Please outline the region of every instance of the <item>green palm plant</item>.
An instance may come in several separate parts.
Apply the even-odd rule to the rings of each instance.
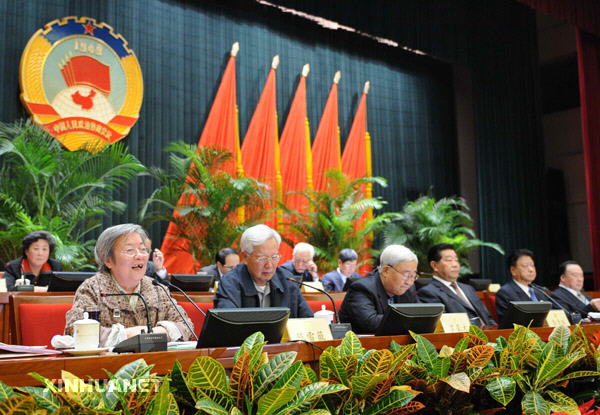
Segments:
[[[233,246],[240,234],[248,227],[259,222],[267,212],[265,208],[269,197],[267,186],[249,177],[235,178],[219,168],[232,157],[229,152],[208,147],[197,148],[192,145],[181,142],[175,142],[168,145],[164,150],[171,152],[169,161],[170,171],[154,167],[149,168],[146,174],[158,180],[160,185],[142,204],[139,215],[144,225],[162,221],[172,222],[177,225],[177,233],[174,238],[187,241],[187,248],[196,261],[204,265],[212,263],[215,253],[225,247]],[[237,214],[240,209],[245,209],[245,219],[239,223]]]
[[[504,251],[499,244],[478,240],[475,236],[472,219],[468,213],[469,209],[464,199],[459,197],[449,197],[438,200],[430,196],[423,196],[414,201],[407,202],[399,213],[397,218],[383,229],[382,234],[383,245],[400,244],[408,246],[417,256],[419,260],[419,271],[426,272],[432,272],[427,259],[427,253],[430,247],[439,243],[448,243],[454,245],[461,264],[461,275],[470,274],[471,270],[468,261],[468,254],[474,249],[480,247],[489,247],[504,255]]]
[[[370,247],[365,242],[392,220],[398,216],[394,213],[384,213],[372,218],[365,218],[366,211],[381,209],[386,202],[379,197],[369,198],[364,198],[364,186],[375,184],[385,187],[387,183],[385,179],[380,177],[364,177],[350,181],[340,170],[328,170],[326,174],[326,188],[322,191],[316,191],[310,190],[298,193],[306,199],[308,205],[306,212],[290,209],[285,206],[280,205],[284,213],[283,239],[292,246],[294,242],[286,235],[290,234],[302,241],[307,242],[315,247],[315,262],[320,270],[327,270],[336,269],[339,251],[345,248],[352,248],[358,253],[360,263],[371,257]]]
[[[110,212],[121,213],[126,207],[124,203],[113,199],[113,194],[146,168],[120,142],[109,146],[96,153],[85,151],[67,151],[54,139],[30,121],[21,121],[10,124],[0,123],[0,257],[7,261],[20,255],[21,240],[30,231],[43,229],[52,233],[57,239],[56,258],[62,262],[65,269],[78,269],[90,261],[94,241],[89,240],[89,233],[99,227],[103,216]]]

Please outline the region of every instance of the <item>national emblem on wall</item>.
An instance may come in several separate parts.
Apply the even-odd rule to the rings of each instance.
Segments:
[[[95,19],[84,17],[66,17],[51,22],[34,34],[24,50],[20,66],[21,99],[35,121],[71,151],[84,148],[90,151],[96,151],[125,137],[138,119],[143,96],[143,80],[140,66],[134,52],[128,48],[125,39],[104,23],[96,23]]]

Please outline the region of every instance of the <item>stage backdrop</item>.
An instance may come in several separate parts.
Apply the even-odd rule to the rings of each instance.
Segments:
[[[310,63],[311,70],[307,80],[307,103],[312,139],[315,133],[335,71],[341,70],[342,76],[339,86],[339,119],[343,148],[365,81],[370,80],[368,124],[372,139],[374,175],[383,175],[390,181],[387,189],[374,188],[374,193],[390,201],[387,210],[397,210],[407,201],[432,188],[436,196],[457,194],[456,145],[451,71],[449,65],[368,40],[356,35],[324,29],[317,25],[258,4],[231,1],[225,3],[144,0],[114,1],[5,0],[0,3],[0,40],[0,120],[11,121],[26,115],[19,101],[18,65],[21,53],[28,39],[39,28],[54,19],[71,15],[92,17],[113,27],[126,38],[140,61],[144,78],[144,99],[139,121],[125,141],[144,164],[166,166],[168,156],[161,149],[173,139],[196,143],[216,91],[233,42],[240,41],[237,65],[238,102],[240,113],[240,137],[244,136],[274,55],[279,53],[281,62],[277,71],[277,106],[281,133],[303,64]],[[115,195],[129,203],[125,215],[105,219],[106,225],[126,221],[135,221],[139,202],[150,194],[155,184],[148,179],[138,179],[123,194]],[[159,246],[166,226],[151,228],[154,245]]]

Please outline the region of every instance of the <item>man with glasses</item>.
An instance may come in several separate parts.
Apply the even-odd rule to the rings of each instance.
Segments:
[[[493,326],[498,324],[492,318],[488,310],[482,303],[475,291],[470,285],[457,282],[460,271],[460,264],[453,245],[449,244],[437,244],[430,248],[428,254],[428,258],[433,274],[432,282],[422,288],[418,292],[418,297],[421,302],[428,303],[440,303],[444,304],[446,313],[467,313],[471,323],[480,326]]]
[[[313,317],[313,313],[303,297],[297,284],[286,279],[292,278],[292,274],[278,266],[280,260],[279,247],[282,239],[277,232],[264,224],[260,224],[249,228],[242,234],[240,243],[242,263],[226,274],[222,278],[215,296],[214,303],[216,308],[274,307],[289,307],[291,318]]]
[[[319,281],[317,265],[313,261],[315,250],[313,246],[304,242],[300,242],[293,247],[293,259],[282,264],[281,267],[292,273],[294,279],[298,281],[307,282]]]
[[[388,305],[398,303],[414,303],[418,302],[414,285],[415,280],[418,276],[417,271],[418,260],[415,254],[407,248],[401,245],[390,245],[383,250],[380,257],[380,264],[377,270],[371,274],[351,284],[340,309],[340,321],[351,323],[353,331],[357,333],[374,333],[380,325]]]
[[[215,256],[215,264],[209,265],[204,267],[200,269],[199,274],[211,276],[215,277],[215,281],[220,281],[221,277],[228,272],[232,270],[239,264],[240,260],[239,256],[236,250],[228,247],[219,250]]]

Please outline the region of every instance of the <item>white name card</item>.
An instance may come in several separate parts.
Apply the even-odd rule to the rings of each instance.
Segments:
[[[444,313],[440,318],[437,324],[435,332],[438,333],[449,333],[468,332],[470,325],[470,321],[467,313]]]
[[[328,320],[321,318],[296,318],[294,319],[289,319],[287,323],[285,332],[282,339],[282,343],[290,341],[303,340],[311,342],[329,340],[333,340],[332,334],[330,329]]]
[[[301,291],[304,292],[309,293],[313,293],[320,292],[319,289],[324,291],[324,288],[322,282],[318,281],[314,281],[310,282],[304,282],[302,288],[301,286]]]
[[[568,327],[571,323],[563,310],[554,309],[549,311],[543,326],[549,327],[553,327],[564,326]]]

